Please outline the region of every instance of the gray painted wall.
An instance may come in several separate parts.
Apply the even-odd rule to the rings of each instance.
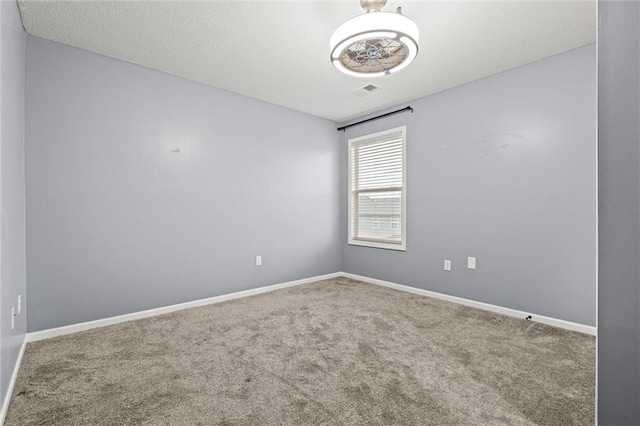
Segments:
[[[348,130],[341,143],[331,122],[30,36],[27,45],[27,228],[30,332],[340,270],[595,326],[596,156],[595,133],[595,45],[586,47],[412,102],[416,111]],[[346,138],[408,124],[408,250],[404,253],[346,245]],[[478,269],[472,272],[464,267],[466,256],[478,257]],[[442,271],[443,259],[453,260],[453,272]],[[256,254],[264,255],[264,267],[253,266]]]
[[[599,139],[598,163],[599,189],[598,371],[598,418],[600,426],[640,424],[640,322],[640,123],[640,5],[636,2],[622,2],[600,1],[599,60],[598,88],[599,94],[598,127]]]
[[[12,1],[0,1],[0,97],[1,101],[0,108],[0,169],[1,173],[0,196],[0,213],[1,217],[0,238],[0,249],[1,255],[0,272],[0,405],[4,399],[26,331],[25,281],[25,208],[24,129],[25,52],[26,35],[23,29],[16,2]],[[11,308],[17,305],[18,294],[23,296],[23,309],[21,314],[16,317],[16,327],[11,331]]]
[[[596,45],[591,45],[399,106],[412,105],[416,112],[401,114],[349,129],[344,135],[343,154],[342,235],[344,271],[593,326],[596,321]],[[347,245],[347,139],[407,124],[407,251],[401,252]],[[478,270],[466,270],[466,256],[477,256]],[[452,259],[453,271],[443,271],[443,259]]]
[[[96,319],[338,271],[340,267],[339,223],[340,145],[333,122],[181,79],[88,52],[29,36],[27,45],[27,229],[29,332]],[[263,266],[255,267],[255,255],[263,255]]]

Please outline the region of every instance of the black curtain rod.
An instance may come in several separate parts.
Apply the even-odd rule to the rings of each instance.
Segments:
[[[337,131],[341,131],[346,132],[346,129],[355,126],[366,123],[370,121],[376,120],[382,118],[400,113],[407,111],[409,111],[413,114],[413,109],[411,106],[407,106],[407,107],[394,111],[387,113],[374,117],[354,123],[341,127],[337,127]]]

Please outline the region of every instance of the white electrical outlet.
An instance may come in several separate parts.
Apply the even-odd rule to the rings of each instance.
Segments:
[[[444,270],[447,271],[451,271],[452,266],[451,264],[451,260],[444,260]]]
[[[11,312],[11,329],[13,330],[15,327],[15,315],[16,317],[15,311],[15,307],[12,307]]]
[[[256,256],[256,266],[261,266],[262,264],[262,256]]]
[[[467,264],[468,269],[476,269],[476,257],[468,257],[468,266]]]
[[[20,314],[21,314],[21,305],[22,307],[21,299],[21,295],[18,295],[17,304],[17,313]]]

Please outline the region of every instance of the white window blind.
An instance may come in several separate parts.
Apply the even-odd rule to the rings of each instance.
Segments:
[[[349,140],[350,163],[349,244],[405,250],[405,198],[404,194],[405,178],[404,160],[405,142],[405,128],[404,127]]]

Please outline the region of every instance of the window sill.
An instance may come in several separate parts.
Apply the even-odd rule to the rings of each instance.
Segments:
[[[384,249],[398,251],[406,251],[406,244],[397,244],[377,242],[356,240],[352,239],[349,239],[348,244],[350,245],[367,247]]]

